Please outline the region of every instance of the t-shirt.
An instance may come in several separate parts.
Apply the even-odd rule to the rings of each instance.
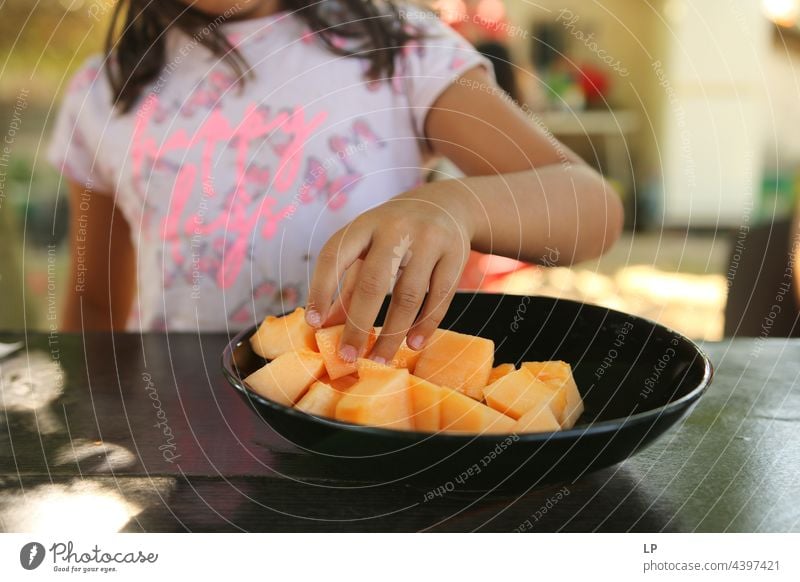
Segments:
[[[64,98],[48,157],[72,181],[89,186],[93,196],[110,194],[127,221],[137,261],[137,300],[127,328],[146,330],[235,330],[304,303],[316,256],[331,235],[364,212],[420,184],[426,153],[422,135],[427,112],[439,95],[460,75],[479,64],[491,71],[491,65],[469,43],[428,12],[406,10],[409,22],[423,31],[425,38],[408,43],[398,57],[396,74],[392,81],[370,81],[365,74],[369,64],[365,59],[341,56],[328,49],[300,18],[287,11],[261,18],[223,23],[220,28],[253,70],[241,87],[232,69],[187,35],[174,29],[168,32],[165,68],[128,114],[114,109],[102,57],[92,57],[75,75]],[[91,201],[89,194],[73,212],[81,213]],[[107,240],[89,240],[86,244],[108,244]]]

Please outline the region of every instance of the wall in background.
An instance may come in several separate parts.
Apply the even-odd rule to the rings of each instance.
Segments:
[[[764,60],[764,67],[766,82],[770,90],[768,94],[769,120],[766,135],[766,160],[768,167],[773,167],[777,161],[783,166],[794,167],[800,166],[800,92],[800,33],[784,33],[783,39],[773,30]]]
[[[558,22],[569,36],[570,46],[578,62],[587,62],[602,65],[599,56],[585,40],[590,34],[601,50],[606,51],[601,55],[618,61],[625,71],[623,75],[610,70],[611,88],[609,102],[612,107],[636,111],[641,119],[641,130],[630,142],[630,153],[637,185],[641,191],[659,179],[662,163],[658,137],[662,131],[664,94],[652,66],[654,62],[664,60],[666,53],[666,28],[663,23],[663,0],[650,1],[610,0],[597,1],[575,0],[538,0],[534,2],[512,0],[506,2],[511,22],[529,28],[541,22]],[[512,48],[516,59],[530,66],[531,39],[512,37]],[[580,17],[573,23],[571,14]]]
[[[780,163],[784,170],[800,165],[800,134],[794,129],[800,125],[800,77],[793,61],[800,45],[796,40],[787,47],[771,41],[773,26],[764,16],[761,0],[538,0],[534,2],[506,1],[511,22],[525,27],[538,22],[558,22],[566,27],[565,10],[581,17],[568,28],[577,60],[599,63],[598,57],[573,33],[593,34],[598,46],[625,66],[628,76],[612,75],[611,106],[636,111],[642,119],[642,128],[629,143],[639,197],[654,199],[660,208],[655,221],[669,227],[729,227],[748,221],[761,195],[764,168]],[[512,37],[513,51],[519,62],[530,63],[530,38]]]

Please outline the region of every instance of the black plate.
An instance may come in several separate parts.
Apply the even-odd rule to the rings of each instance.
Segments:
[[[456,488],[481,489],[505,485],[529,486],[579,477],[586,472],[618,463],[654,440],[689,411],[710,384],[713,372],[709,360],[693,342],[673,331],[647,320],[596,306],[552,298],[508,295],[457,293],[442,327],[495,340],[497,362],[563,360],[573,365],[574,375],[585,404],[585,411],[575,429],[554,433],[476,436],[395,431],[331,421],[296,411],[258,396],[245,386],[242,379],[266,363],[251,351],[248,339],[255,332],[255,326],[238,334],[221,355],[224,374],[241,396],[279,433],[299,447],[317,454],[321,463],[335,463],[339,475],[343,469],[354,478],[382,481],[409,480],[451,490]]]

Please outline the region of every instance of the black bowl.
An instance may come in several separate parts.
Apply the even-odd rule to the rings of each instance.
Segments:
[[[321,463],[331,463],[339,476],[343,471],[354,479],[386,482],[401,480],[452,488],[484,489],[500,486],[530,486],[576,478],[590,471],[616,464],[654,440],[689,411],[710,384],[713,372],[709,360],[693,342],[673,331],[648,320],[596,306],[552,298],[508,295],[457,293],[442,327],[495,340],[495,362],[562,360],[570,363],[586,409],[574,429],[553,433],[477,436],[396,431],[332,421],[300,412],[260,397],[246,387],[242,379],[266,363],[252,351],[248,340],[255,330],[255,326],[238,334],[221,355],[225,376],[242,397],[279,433],[300,448],[316,453]],[[385,304],[378,321],[385,315]]]

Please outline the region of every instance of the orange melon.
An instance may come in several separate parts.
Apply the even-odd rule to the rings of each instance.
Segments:
[[[543,382],[562,395],[564,406],[562,412],[557,417],[563,428],[573,428],[584,410],[584,406],[582,398],[573,377],[571,366],[567,363],[562,361],[548,361],[546,362],[526,362],[522,364],[523,368],[527,369]]]
[[[407,346],[405,339],[390,363],[394,367],[407,369],[412,373],[414,372],[416,364],[421,356],[421,351],[416,351]]]
[[[483,389],[483,395],[487,404],[491,407],[517,420],[531,409],[543,404],[550,407],[557,419],[563,413],[564,401],[561,394],[555,391],[537,378],[526,367],[506,375]]]
[[[414,368],[415,375],[436,384],[454,389],[476,399],[481,399],[481,390],[486,384],[491,373],[494,355],[494,343],[490,340],[446,330],[437,330],[424,348]]]
[[[316,340],[319,351],[323,356],[327,373],[331,380],[336,380],[342,377],[352,374],[356,372],[356,367],[355,363],[350,363],[340,358],[338,353],[340,341],[345,326],[343,324],[336,326],[317,330],[316,335]],[[367,344],[363,352],[365,354],[369,353],[377,338],[372,328],[367,338]]]
[[[447,432],[472,433],[513,433],[515,420],[455,390],[445,389],[444,397],[440,400],[441,430]]]
[[[513,363],[505,363],[497,366],[493,368],[488,379],[487,384],[490,384],[504,376],[515,371],[516,369]]]
[[[317,351],[314,329],[306,323],[304,308],[298,308],[292,313],[282,317],[267,316],[250,339],[251,347],[255,353],[267,359],[272,360],[287,352],[306,350]]]
[[[324,382],[340,392],[345,392],[357,382],[359,378],[356,374],[351,374],[346,376],[332,380],[326,375],[321,378],[320,381]]]
[[[391,361],[387,363],[391,367],[408,369],[413,374],[416,363],[421,355],[421,351],[412,350],[407,344],[405,339],[404,339]],[[377,326],[375,329],[376,336],[380,335],[382,328]]]
[[[442,387],[412,375],[409,382],[409,391],[414,415],[413,420],[415,429],[422,432],[438,432],[441,427],[441,418],[440,403],[450,389]]]
[[[258,394],[273,401],[287,406],[291,406],[300,399],[312,383],[322,376],[325,370],[323,359],[319,353],[307,351],[285,352],[254,373],[245,378],[245,383]]]
[[[540,404],[532,408],[527,412],[521,416],[514,426],[514,433],[547,432],[554,432],[561,429],[560,424],[552,412],[549,406],[545,404]]]
[[[303,397],[296,403],[295,408],[310,414],[331,418],[334,417],[336,407],[343,394],[330,385],[323,382],[317,381],[311,386]]]
[[[336,407],[335,417],[342,421],[385,428],[404,430],[413,430],[413,413],[409,391],[409,374],[407,370],[374,365],[359,367],[359,381],[343,394]]]

